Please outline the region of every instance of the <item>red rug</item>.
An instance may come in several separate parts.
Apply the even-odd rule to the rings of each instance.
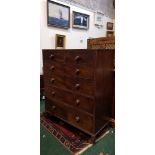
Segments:
[[[44,113],[42,113],[41,116],[41,126],[45,128],[61,143],[66,147],[66,149],[70,151],[72,155],[76,155],[83,152],[87,149],[93,145],[90,142],[90,136],[77,129],[62,121],[61,120],[54,117],[50,117],[50,118]],[[104,132],[102,133],[105,133],[105,129]]]

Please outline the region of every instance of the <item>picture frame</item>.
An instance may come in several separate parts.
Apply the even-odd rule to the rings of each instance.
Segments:
[[[109,22],[107,22],[107,30],[113,30],[113,23]]]
[[[104,22],[103,19],[104,21],[104,14],[99,12],[95,12],[94,18],[94,22],[96,26],[103,26]]]
[[[114,37],[114,31],[107,31],[106,33],[106,37]]]
[[[70,7],[59,3],[48,0],[47,1],[47,25],[49,26],[53,26],[55,27],[67,29],[70,28]]]
[[[65,49],[66,43],[66,36],[64,35],[56,34],[55,37],[55,49]]]
[[[73,28],[84,29],[86,30],[89,29],[89,15],[74,11],[73,10],[72,21],[72,26]]]

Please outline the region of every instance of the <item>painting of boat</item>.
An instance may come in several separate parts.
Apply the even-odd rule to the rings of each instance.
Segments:
[[[63,28],[67,28],[65,29],[69,28],[70,24],[70,8],[67,6],[51,1],[48,1],[47,11],[48,15],[47,21],[49,26],[53,26]]]

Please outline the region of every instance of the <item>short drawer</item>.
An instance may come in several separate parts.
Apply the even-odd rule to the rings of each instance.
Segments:
[[[94,56],[95,58],[95,53],[91,52],[82,52],[82,50],[80,51],[81,50],[76,50],[73,52],[74,51],[70,52],[66,52],[65,61],[66,63],[75,64],[85,64],[94,65],[95,60]]]
[[[43,50],[43,57],[44,61],[52,62],[56,61],[54,62],[63,62],[64,60],[64,51],[62,50],[53,51],[51,50]]]
[[[95,103],[95,99],[93,98],[88,97],[76,94],[74,96],[74,102],[73,102],[75,107],[78,109],[80,109],[86,111],[91,114],[93,114],[94,107]]]
[[[49,77],[49,76],[56,75],[63,75],[64,73],[64,67],[63,69],[64,64],[63,63],[51,62],[52,63],[47,62],[45,63],[44,64],[44,74]]]
[[[86,80],[82,79],[74,78],[65,77],[65,85],[66,89],[72,90],[72,91],[84,94],[90,96],[94,96],[95,88],[95,84],[93,80]]]
[[[67,104],[72,105],[74,102],[74,97],[73,93],[63,90],[59,88],[53,87],[49,88],[48,88],[46,92],[46,95],[49,99],[57,101],[63,102]]]
[[[66,88],[65,83],[64,76],[62,75],[52,75],[47,77],[46,77],[44,81],[45,85],[45,90],[48,86],[49,87],[55,86],[61,88]]]
[[[69,76],[74,77],[76,77],[88,79],[94,79],[94,68],[88,65],[76,65],[66,64],[64,67],[64,73]]]
[[[54,116],[58,117],[63,120],[68,122],[70,124],[78,128],[86,131],[91,132],[93,131],[93,117],[89,115],[79,111],[76,109],[71,108],[63,104],[57,103],[59,102],[50,101],[48,100],[45,107],[46,112],[48,112]]]

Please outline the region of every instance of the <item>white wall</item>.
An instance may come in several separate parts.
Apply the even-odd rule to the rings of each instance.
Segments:
[[[75,6],[69,5],[61,2],[61,3],[65,5],[70,6],[70,28],[66,30],[67,29],[64,29],[52,27],[47,26],[47,13],[46,0],[39,0],[41,1],[41,5],[40,14],[41,12],[40,18],[41,16],[40,23],[40,31],[41,29],[40,36],[40,45],[41,51],[40,56],[41,62],[40,71],[42,75],[42,49],[54,49],[55,47],[55,34],[59,34],[66,35],[66,48],[69,49],[86,49],[87,47],[87,39],[91,37],[92,38],[102,37],[106,36],[106,25],[107,21],[112,22],[114,22],[114,20],[107,17],[104,17],[104,25],[102,29],[97,28],[94,24],[94,12],[93,12],[79,8]],[[72,28],[72,11],[75,11],[87,14],[90,16],[89,26],[89,30],[85,30],[77,29]],[[52,0],[59,3],[60,3],[60,1],[56,0]]]

